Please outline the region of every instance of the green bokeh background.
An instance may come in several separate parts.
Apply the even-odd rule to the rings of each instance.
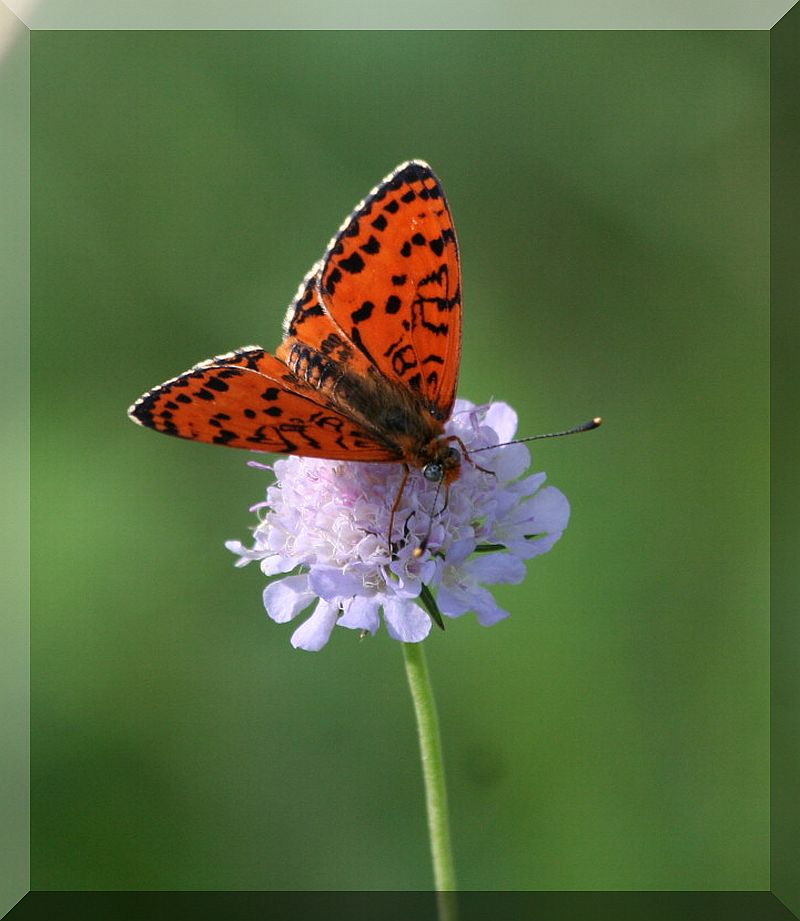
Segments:
[[[292,650],[289,627],[269,623],[259,601],[264,578],[255,567],[236,572],[222,541],[246,536],[266,478],[245,466],[246,454],[159,437],[130,424],[124,409],[142,391],[209,355],[252,342],[275,346],[286,303],[348,209],[395,164],[413,155],[429,160],[442,178],[455,216],[462,251],[466,311],[461,393],[479,402],[495,395],[518,408],[523,432],[548,431],[601,412],[608,426],[591,435],[536,446],[534,461],[572,500],[572,524],[552,553],[532,563],[527,583],[496,592],[515,616],[487,631],[465,616],[426,643],[442,716],[459,880],[468,889],[768,889],[768,32],[289,33],[217,32],[35,32],[32,43],[33,629],[33,889],[413,889],[431,886],[415,735],[399,647],[384,634],[366,642],[341,629],[320,655]]]

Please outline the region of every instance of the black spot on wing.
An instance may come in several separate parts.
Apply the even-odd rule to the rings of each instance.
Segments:
[[[360,308],[352,312],[351,318],[354,323],[360,323],[369,319],[375,307],[374,303],[370,301],[364,301]]]
[[[350,339],[367,357],[373,364],[377,364],[369,351],[363,342],[361,335],[357,327],[353,326],[350,333]]]
[[[380,245],[377,239],[372,234],[367,242],[360,247],[362,251],[370,255],[374,255],[380,252]]]
[[[348,257],[340,260],[338,264],[341,268],[351,274],[357,274],[361,272],[365,265],[363,258],[356,251]]]

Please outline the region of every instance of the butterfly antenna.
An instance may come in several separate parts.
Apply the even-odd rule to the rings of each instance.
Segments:
[[[549,433],[536,435],[475,449],[471,449],[469,453],[472,454],[508,445],[524,443],[536,440],[566,436],[592,430],[598,428],[602,423],[603,419],[599,416],[568,430],[553,433]]]
[[[412,555],[415,559],[419,559],[423,555],[427,548],[430,540],[435,514],[435,507],[443,481],[440,480],[437,485],[436,494],[435,492],[428,528],[425,536],[418,546],[413,551]],[[444,506],[447,507],[447,499]]]

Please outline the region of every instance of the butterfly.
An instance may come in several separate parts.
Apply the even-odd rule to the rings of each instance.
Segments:
[[[303,281],[283,320],[283,340],[272,354],[255,345],[212,357],[144,394],[127,410],[133,421],[171,436],[243,449],[349,461],[403,463],[407,479],[411,468],[419,468],[426,480],[449,487],[459,476],[464,448],[443,431],[455,401],[461,356],[462,310],[460,259],[452,218],[441,184],[427,162],[412,160],[399,165],[357,205]]]

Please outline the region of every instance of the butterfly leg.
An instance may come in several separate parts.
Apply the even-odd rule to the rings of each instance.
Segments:
[[[396,497],[391,510],[389,526],[388,540],[389,562],[394,558],[392,539],[394,528],[395,515],[399,507],[410,472],[410,468],[408,464],[404,464],[404,474]]]
[[[435,518],[441,516],[447,508],[449,503],[450,483],[445,483],[445,500],[443,505],[439,512],[435,512],[435,506],[442,483],[440,482],[435,495],[427,532],[425,536],[418,546],[413,550],[413,557],[417,559],[423,555],[428,546],[430,539]]]
[[[444,503],[441,509],[437,512],[435,512],[435,516],[438,517],[442,516],[448,507],[449,503],[450,487],[451,484],[447,483],[449,484],[445,484],[445,498]]]
[[[464,443],[459,436],[451,435],[444,440],[457,442],[465,459],[474,466],[477,470],[496,477],[496,473],[493,471],[483,467],[473,461]]]

